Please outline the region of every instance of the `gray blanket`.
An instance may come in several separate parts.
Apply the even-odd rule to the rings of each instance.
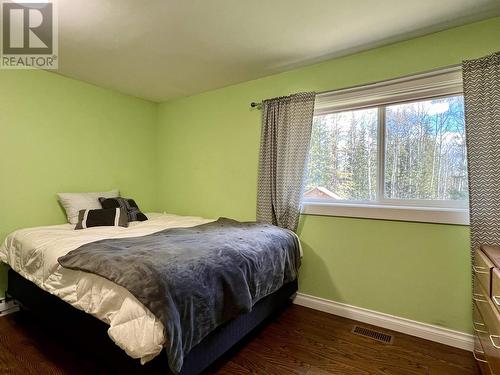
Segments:
[[[224,217],[214,222],[189,228],[174,228],[141,237],[117,239],[108,239],[86,244],[62,257],[58,261],[63,267],[97,274],[127,289],[163,323],[167,340],[166,347],[170,368],[175,372],[181,371],[184,355],[219,325],[236,316],[251,311],[254,303],[277,290],[285,283],[295,280],[300,264],[299,240],[292,232],[271,225],[254,223],[241,223]]]

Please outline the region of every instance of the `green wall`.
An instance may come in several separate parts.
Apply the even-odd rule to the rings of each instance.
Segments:
[[[154,148],[157,116],[157,104],[119,94],[55,74],[41,71],[9,71],[1,70],[0,75],[0,165],[0,242],[12,230],[23,227],[61,223],[65,222],[65,216],[57,202],[55,194],[62,191],[99,191],[118,188],[126,195],[133,196],[146,211],[156,209],[156,152]],[[5,267],[0,266],[0,296],[3,296],[6,282]]]
[[[321,91],[378,81],[459,63],[464,59],[479,57],[500,49],[500,17],[476,23],[272,76],[164,103],[160,106],[158,135],[159,165],[159,207],[173,213],[199,215],[210,217],[226,216],[244,219],[255,219],[257,167],[260,131],[260,111],[249,108],[249,102],[301,91]],[[470,266],[468,227],[458,226],[313,216],[303,216],[299,230],[304,248],[304,255],[300,286],[302,292],[321,297],[470,333],[471,309]]]

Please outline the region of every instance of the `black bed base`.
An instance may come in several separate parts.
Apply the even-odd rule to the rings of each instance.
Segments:
[[[60,299],[41,289],[12,270],[9,270],[7,295],[19,301],[24,308],[33,312],[37,319],[49,324],[73,347],[83,354],[90,361],[99,363],[103,373],[132,374],[172,374],[168,366],[166,355],[164,351],[153,360],[142,366],[139,361],[131,358],[108,337],[107,330],[109,326],[96,318],[77,309]],[[255,330],[283,309],[289,303],[290,297],[297,291],[298,285],[295,281],[285,285],[279,290],[256,303],[252,311],[224,324],[218,328],[192,349],[184,361],[184,365],[180,374],[185,375],[192,375],[200,373],[222,356],[240,343],[244,342],[251,332]]]

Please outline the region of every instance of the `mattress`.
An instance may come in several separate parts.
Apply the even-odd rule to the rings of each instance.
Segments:
[[[60,298],[75,307],[94,316],[109,325],[108,336],[132,358],[140,359],[142,364],[150,361],[162,351],[165,341],[163,324],[126,289],[100,276],[80,271],[74,271],[61,267],[57,261],[58,258],[87,243],[109,238],[121,238],[143,236],[169,228],[194,226],[214,221],[205,218],[149,213],[147,221],[130,223],[129,228],[115,227],[98,227],[81,230],[74,230],[74,226],[69,224],[22,229],[11,233],[0,248],[0,261],[8,264],[12,269],[44,290]]]

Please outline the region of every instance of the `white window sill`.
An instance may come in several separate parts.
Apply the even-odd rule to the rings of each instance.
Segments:
[[[367,204],[308,202],[304,202],[301,214],[312,215],[335,216],[346,217],[363,218],[389,220],[446,224],[469,225],[469,214],[468,209],[454,208],[425,207],[405,206],[375,205]]]

